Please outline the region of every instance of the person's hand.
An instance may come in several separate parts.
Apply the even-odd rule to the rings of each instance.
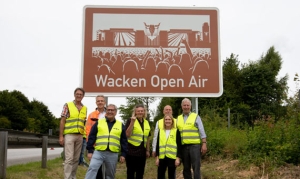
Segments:
[[[134,116],[131,117],[131,122],[134,123],[136,119],[136,117]]]
[[[180,165],[180,159],[177,157],[175,161],[175,165],[176,167]]]
[[[120,162],[122,165],[125,161],[125,157],[121,156],[120,158]]]
[[[203,143],[201,149],[201,153],[204,155],[207,151],[207,147],[206,143]]]
[[[160,158],[156,157],[156,161],[155,162],[156,166],[159,166],[159,159]]]
[[[154,150],[152,153],[152,157],[156,157],[156,152]]]
[[[61,136],[60,135],[59,140],[60,145],[64,146],[64,138],[65,137]]]
[[[88,153],[87,156],[89,160],[90,161],[92,157],[93,153]]]
[[[150,151],[148,149],[146,152],[146,157],[149,158],[150,156]]]

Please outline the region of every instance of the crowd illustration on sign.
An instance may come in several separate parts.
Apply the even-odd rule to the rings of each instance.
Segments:
[[[209,63],[211,59],[211,49],[204,46],[210,43],[210,39],[209,26],[207,22],[203,23],[202,28],[202,32],[188,29],[171,29],[167,31],[161,31],[160,28],[161,23],[155,24],[148,24],[144,21],[144,30],[137,30],[125,28],[111,28],[108,30],[97,30],[97,39],[93,41],[92,54],[93,59],[97,59],[97,70],[101,71],[105,69],[109,74],[124,73],[129,71],[134,73],[147,72],[151,73],[164,72],[167,76],[175,73],[183,75],[186,74],[193,74],[197,71],[204,69],[209,70]]]

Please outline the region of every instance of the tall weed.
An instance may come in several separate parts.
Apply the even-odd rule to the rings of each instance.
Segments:
[[[276,122],[271,120],[267,121],[260,121],[255,123],[254,127],[250,127],[244,124],[241,131],[241,127],[232,125],[228,129],[227,123],[227,119],[216,115],[215,116],[211,115],[213,113],[206,113],[209,114],[202,117],[207,136],[208,156],[215,156],[217,155],[225,158],[229,157],[240,160],[240,165],[247,165],[254,164],[258,166],[271,169],[271,168],[283,165],[285,163],[291,163],[296,165],[300,163],[300,136],[299,123],[296,118],[282,119]]]

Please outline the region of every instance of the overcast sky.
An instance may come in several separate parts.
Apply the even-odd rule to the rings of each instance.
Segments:
[[[194,0],[183,1],[179,0],[168,1],[156,0],[149,1],[127,0],[57,0],[0,0],[0,90],[16,90],[20,91],[31,100],[35,99],[44,103],[56,117],[60,116],[63,104],[74,99],[73,90],[80,85],[81,81],[82,47],[83,11],[84,5],[107,5],[154,6],[180,6],[215,7],[219,8],[221,60],[225,60],[232,53],[239,55],[239,60],[243,63],[248,63],[248,60],[256,60],[272,46],[280,53],[283,59],[283,65],[279,77],[289,74],[290,95],[296,92],[296,86],[293,78],[295,74],[300,72],[300,61],[299,57],[300,43],[300,22],[300,1],[292,0],[213,0],[206,1]],[[88,107],[90,113],[95,108],[95,97],[85,97],[82,102]],[[115,97],[109,97],[109,103],[113,103],[118,105],[125,104],[125,98]],[[152,108],[157,107],[152,104]]]

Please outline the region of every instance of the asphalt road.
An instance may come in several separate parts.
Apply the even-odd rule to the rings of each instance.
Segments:
[[[8,149],[7,154],[7,166],[10,166],[20,164],[25,164],[29,162],[41,161],[42,159],[42,148],[29,148],[27,149]],[[63,148],[48,148],[47,153],[47,160],[53,159],[59,157],[60,157],[60,155],[63,150]]]

